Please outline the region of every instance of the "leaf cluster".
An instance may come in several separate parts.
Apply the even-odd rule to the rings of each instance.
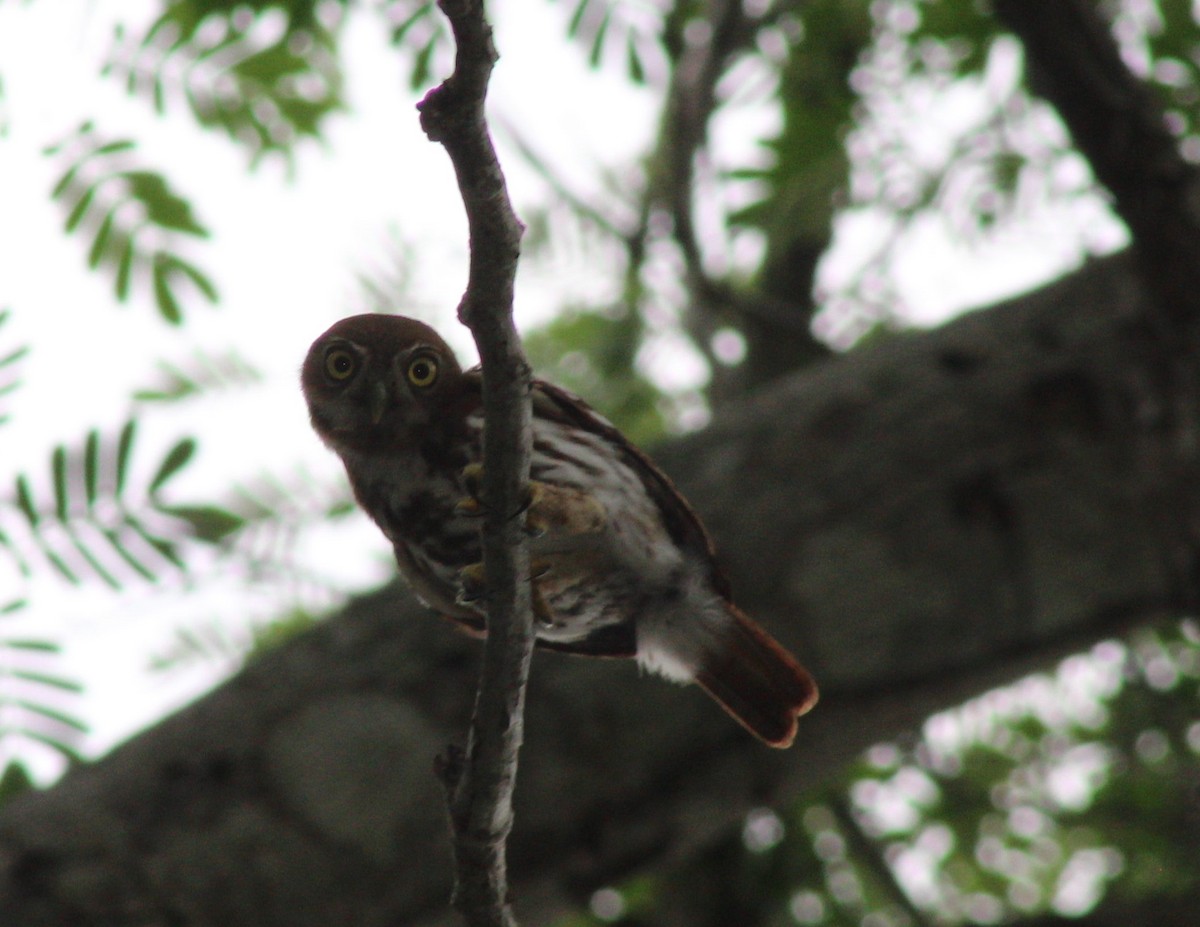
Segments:
[[[931,719],[917,741],[875,745],[837,782],[779,812],[763,809],[750,813],[744,830],[670,876],[611,889],[604,908],[619,911],[618,916],[581,916],[568,922],[574,927],[684,922],[699,926],[725,924],[921,925],[1014,922],[1046,913],[1077,918],[1101,903],[1144,910],[1146,900],[1192,898],[1200,888],[1192,851],[1200,834],[1195,794],[1200,772],[1200,726],[1194,704],[1200,679],[1200,630],[1189,620],[1144,631],[1127,648],[1110,641],[1062,663],[1054,675],[1033,676]]]
[[[122,78],[129,93],[148,97],[157,113],[165,112],[171,98],[182,98],[199,126],[219,130],[249,150],[254,164],[270,153],[290,158],[296,141],[319,138],[326,117],[343,108],[341,71],[337,56],[336,28],[341,16],[330,7],[304,1],[234,3],[223,0],[174,0],[138,37],[128,38],[120,27],[105,73]]]
[[[162,175],[131,164],[129,156],[137,144],[129,139],[102,141],[91,122],[86,122],[68,138],[46,149],[45,154],[67,160],[68,165],[50,194],[66,211],[65,232],[89,237],[88,266],[112,274],[115,298],[124,303],[130,296],[133,278],[139,273],[148,273],[156,306],[165,321],[177,325],[183,321],[182,302],[177,288],[183,280],[210,303],[217,302],[218,292],[209,277],[178,252],[183,238],[207,238],[208,230],[197,220],[188,201],[177,194]]]

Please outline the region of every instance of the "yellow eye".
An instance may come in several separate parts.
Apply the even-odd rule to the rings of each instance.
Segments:
[[[351,377],[355,372],[357,365],[356,357],[349,351],[343,348],[333,348],[325,354],[325,371],[330,378],[337,381],[343,381]]]
[[[421,356],[414,359],[409,365],[407,371],[407,377],[414,386],[421,388],[431,387],[438,377],[438,365],[436,360],[429,356]]]

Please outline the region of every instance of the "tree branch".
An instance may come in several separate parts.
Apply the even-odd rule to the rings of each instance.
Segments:
[[[1184,160],[1166,122],[1163,108],[1151,88],[1127,67],[1111,31],[1093,0],[994,0],[995,14],[1022,40],[1033,89],[1055,107],[1096,176],[1112,194],[1114,207],[1131,231],[1138,267],[1154,299],[1150,311],[1133,325],[1131,347],[1146,358],[1167,357],[1167,363],[1146,367],[1164,401],[1145,410],[1145,417],[1171,441],[1144,440],[1137,449],[1145,471],[1157,473],[1164,491],[1150,501],[1150,515],[1172,525],[1177,536],[1170,564],[1176,596],[1190,610],[1200,605],[1200,574],[1191,550],[1200,536],[1200,503],[1179,508],[1172,500],[1182,488],[1194,485],[1200,468],[1200,432],[1195,421],[1200,404],[1200,381],[1193,355],[1200,342],[1200,171]]]
[[[1130,324],[1150,310],[1143,283],[1126,257],[1094,262],[1052,286],[930,332],[906,335],[830,359],[717,416],[710,428],[656,449],[655,454],[711,528],[741,603],[820,675],[824,696],[792,752],[765,751],[696,690],[639,675],[632,661],[579,660],[550,654],[536,663],[528,705],[531,718],[515,812],[522,823],[508,846],[522,918],[551,924],[584,903],[590,892],[636,872],[663,871],[742,825],[746,811],[828,781],[868,745],[914,727],[930,714],[1143,622],[1186,612],[1165,566],[1178,540],[1161,513],[1162,482],[1131,450],[1144,441],[1169,441],[1143,414],[1165,400],[1148,370],[1172,362],[1170,353],[1146,359],[1130,348]],[[307,927],[356,924],[449,925],[449,841],[428,761],[470,714],[478,646],[423,609],[398,582],[254,661],[229,682],[102,758],[74,769],[53,789],[19,796],[0,807],[0,924],[126,927],[171,923]],[[1199,494],[1196,484],[1170,483],[1175,508],[1191,508]]]
[[[534,640],[523,508],[530,463],[530,374],[512,318],[514,284],[522,227],[513,210],[502,172],[488,131],[484,107],[490,74],[497,57],[481,0],[439,0],[439,7],[450,20],[457,47],[454,73],[420,102],[421,125],[430,139],[444,145],[453,163],[468,219],[470,246],[469,282],[457,314],[473,333],[482,363],[485,424],[483,497],[486,501],[483,536],[488,635],[467,752],[452,751],[440,761],[440,772],[447,787],[456,863],[454,902],[468,923],[480,927],[513,927],[515,923],[508,901],[505,847],[513,822],[512,799],[523,732],[524,701]]]

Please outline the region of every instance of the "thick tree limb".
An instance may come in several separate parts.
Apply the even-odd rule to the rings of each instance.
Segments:
[[[456,43],[455,73],[420,102],[421,123],[430,139],[444,145],[452,161],[468,217],[470,241],[470,275],[458,315],[475,337],[482,363],[485,422],[483,495],[486,504],[483,531],[488,635],[467,751],[443,759],[440,769],[448,789],[456,863],[455,904],[473,927],[514,927],[508,899],[505,845],[513,823],[512,799],[523,732],[524,702],[534,638],[523,510],[530,463],[530,374],[512,318],[514,284],[522,226],[515,216],[486,123],[484,107],[490,74],[497,57],[481,0],[439,0],[439,7],[450,20]]]
[[[1194,550],[1200,535],[1200,504],[1178,502],[1199,477],[1200,433],[1197,429],[1197,411],[1200,407],[1200,373],[1193,354],[1200,346],[1200,171],[1182,157],[1176,139],[1168,129],[1163,108],[1149,85],[1138,78],[1124,62],[1112,33],[1095,0],[994,0],[995,13],[1023,42],[1032,87],[1055,107],[1099,181],[1110,191],[1115,209],[1130,229],[1137,265],[1154,300],[1144,315],[1131,322],[1129,350],[1161,359],[1160,366],[1146,365],[1145,376],[1160,381],[1154,390],[1161,400],[1142,409],[1142,416],[1170,440],[1146,440],[1135,450],[1147,472],[1157,474],[1161,491],[1146,500],[1146,514],[1170,525],[1177,538],[1167,563],[1177,598],[1188,611],[1200,607],[1200,569]]]
[[[1192,507],[1200,484],[1171,484],[1169,500],[1142,450],[1156,445],[1165,461],[1177,448],[1144,412],[1166,400],[1150,371],[1175,358],[1131,349],[1138,321],[1152,306],[1127,258],[1094,263],[1047,290],[927,333],[903,336],[824,363],[750,402],[730,407],[712,427],[655,453],[712,527],[741,603],[811,665],[823,684],[822,706],[804,719],[796,746],[786,753],[764,750],[694,690],[639,676],[631,664],[543,655],[536,662],[529,695],[530,720],[511,852],[518,912],[531,923],[545,923],[604,883],[685,857],[740,824],[747,810],[825,781],[870,743],[899,735],[935,711],[1143,622],[1179,613],[1183,604],[1170,567],[1179,539],[1157,500]],[[43,794],[29,794],[0,809],[0,924],[129,927],[150,923],[290,927],[448,923],[449,849],[429,761],[470,714],[478,646],[392,588],[353,603],[344,614],[260,660],[220,689]]]

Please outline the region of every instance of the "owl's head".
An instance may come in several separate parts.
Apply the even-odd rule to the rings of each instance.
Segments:
[[[462,371],[451,349],[433,329],[417,320],[396,316],[369,314],[350,317],[336,323],[313,343],[302,366],[301,381],[312,423],[319,436],[334,450],[383,450],[434,420],[446,407],[447,400],[462,392]]]

